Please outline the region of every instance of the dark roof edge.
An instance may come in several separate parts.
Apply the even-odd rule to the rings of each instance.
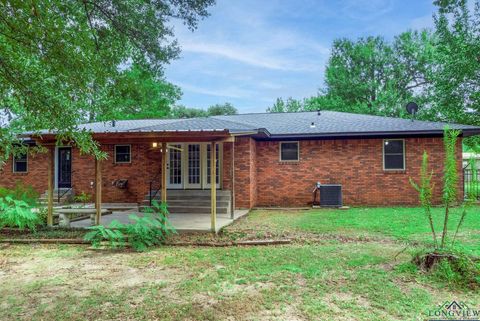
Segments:
[[[392,132],[394,131],[371,132],[355,132],[333,133],[320,133],[292,134],[272,134],[267,138],[272,140],[285,139],[293,139],[326,138],[359,138],[366,137],[370,138],[381,137],[406,137],[433,136],[443,136],[443,130],[428,130],[426,131],[400,131]],[[480,129],[475,128],[473,129],[461,129],[462,136],[466,137],[480,134]]]

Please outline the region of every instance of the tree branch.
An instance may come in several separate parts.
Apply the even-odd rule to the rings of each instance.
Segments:
[[[96,35],[95,29],[93,26],[91,19],[90,12],[88,11],[87,2],[88,1],[83,1],[85,13],[87,18],[88,24],[91,30],[92,36],[93,36],[97,52],[98,51],[99,51],[100,46],[99,45],[98,39]]]

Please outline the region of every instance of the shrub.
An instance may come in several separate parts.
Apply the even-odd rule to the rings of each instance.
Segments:
[[[28,228],[32,230],[35,230],[37,224],[41,223],[40,222],[38,215],[32,211],[32,207],[26,202],[22,200],[15,199],[10,196],[0,197],[0,227],[4,227],[6,226],[13,227],[17,227],[23,230],[23,229]]]
[[[83,190],[80,194],[74,197],[74,201],[82,203],[85,208],[86,204],[86,203],[90,202],[90,201],[92,197],[91,195],[86,193]]]
[[[105,240],[111,248],[120,248],[124,247],[127,241],[136,251],[143,251],[152,246],[162,244],[168,235],[175,232],[174,228],[167,219],[168,211],[166,203],[159,204],[154,200],[152,208],[147,210],[142,217],[135,215],[130,215],[129,217],[133,224],[123,224],[115,220],[111,222],[108,227],[101,226],[94,226],[89,228],[91,231],[85,235],[84,239],[92,244],[92,246],[97,247]]]
[[[112,221],[109,227],[105,227],[102,225],[97,225],[89,228],[91,231],[84,236],[84,240],[90,242],[93,247],[99,247],[104,240],[108,241],[110,248],[121,248],[125,246],[125,236],[120,229],[115,229],[117,224],[122,224],[117,221]]]
[[[38,217],[39,221],[38,225],[46,226],[47,224],[48,208],[46,207],[40,207],[38,208],[36,213]]]
[[[39,194],[33,187],[29,185],[25,185],[21,182],[17,182],[13,189],[9,189],[4,187],[0,187],[0,197],[4,198],[7,196],[9,196],[16,200],[22,200],[28,204],[32,207],[36,207],[38,203]]]

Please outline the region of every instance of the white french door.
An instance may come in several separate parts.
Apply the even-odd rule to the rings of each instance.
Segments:
[[[202,171],[201,144],[185,144],[185,150],[187,151],[186,162],[186,175],[185,188],[201,188],[202,178]]]
[[[169,188],[176,189],[183,188],[183,169],[182,144],[169,144],[167,151],[167,187]]]
[[[167,188],[174,189],[206,189],[211,187],[210,176],[210,154],[211,143],[173,143],[168,145],[167,158]],[[216,144],[216,171],[216,186],[220,189],[221,173],[222,144]]]
[[[211,144],[207,143],[209,144],[206,144],[204,150],[205,150],[204,155],[205,160],[204,173],[205,180],[204,181],[204,188],[210,188],[211,186],[211,174],[210,176],[211,170]],[[219,188],[220,186],[220,163],[221,155],[220,153],[221,149],[220,144],[215,144],[216,148],[215,152],[216,156],[216,187]]]

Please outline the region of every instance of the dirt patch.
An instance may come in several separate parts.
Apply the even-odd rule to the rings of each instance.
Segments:
[[[6,298],[20,296],[29,297],[28,301],[22,306],[23,314],[27,315],[37,309],[38,304],[46,304],[60,300],[64,297],[74,296],[79,297],[86,297],[101,289],[106,292],[133,289],[137,290],[143,286],[161,285],[160,290],[168,292],[183,276],[181,270],[168,269],[151,264],[148,269],[133,267],[128,263],[128,256],[123,253],[86,251],[79,253],[72,252],[69,247],[58,248],[51,246],[43,246],[35,251],[34,255],[17,256],[8,258],[0,257],[0,283],[2,287],[0,291],[0,296]],[[160,261],[163,259],[160,253],[155,259]],[[8,308],[3,303],[0,308]],[[136,253],[140,257],[145,255]]]

